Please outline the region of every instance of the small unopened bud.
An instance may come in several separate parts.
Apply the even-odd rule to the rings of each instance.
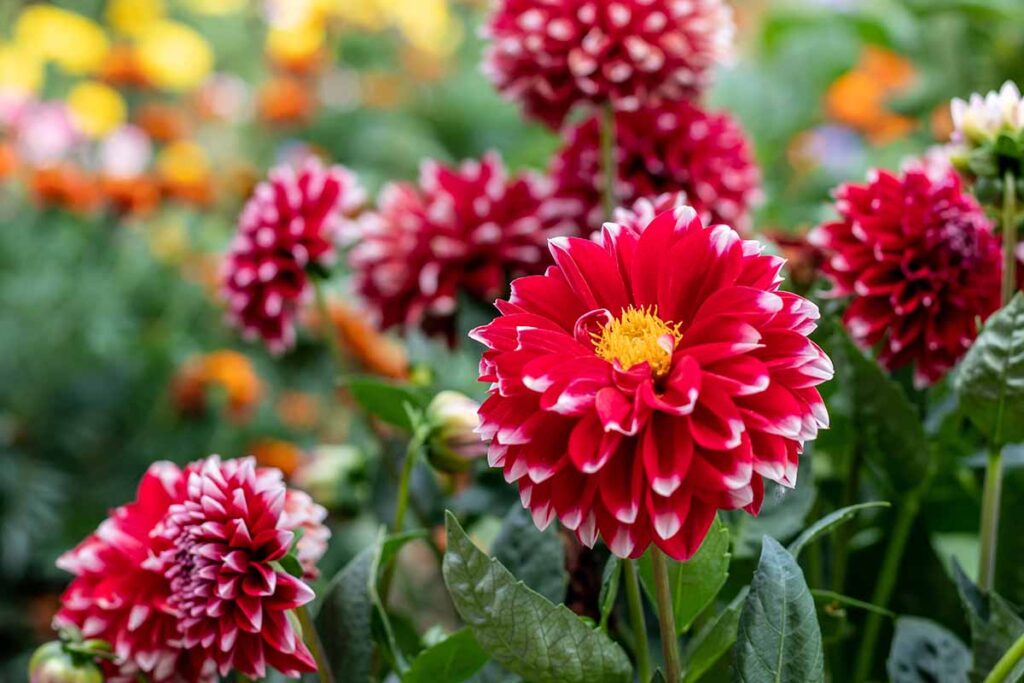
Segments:
[[[103,683],[104,678],[98,666],[86,656],[70,654],[65,648],[64,644],[58,641],[51,641],[39,647],[30,660],[28,669],[29,677],[29,683]]]
[[[293,484],[309,493],[316,502],[332,510],[343,512],[356,512],[369,495],[369,481],[366,458],[362,451],[352,446],[321,446],[313,450],[311,457],[297,468],[291,479]]]
[[[432,465],[437,469],[445,472],[454,473],[465,471],[471,466],[473,461],[486,453],[486,446],[475,431],[479,424],[478,410],[479,404],[463,394],[453,391],[442,391],[435,396],[428,406],[426,412],[426,419],[431,431],[428,443],[428,457]]]

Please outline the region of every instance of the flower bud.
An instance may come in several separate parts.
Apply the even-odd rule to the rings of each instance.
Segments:
[[[321,446],[313,450],[309,459],[297,468],[291,478],[293,484],[309,493],[316,502],[332,510],[343,512],[355,512],[369,495],[369,489],[366,458],[362,451],[352,446]]]
[[[30,683],[103,683],[104,678],[99,668],[95,663],[84,656],[70,654],[60,641],[51,641],[39,647],[30,660],[28,670]]]
[[[1019,90],[1014,83],[1007,81],[998,92],[993,91],[984,96],[975,93],[966,101],[956,97],[951,104],[951,113],[955,131],[953,139],[975,146],[983,145],[992,141],[1003,133],[1013,136],[1020,134],[1024,128],[1024,103]]]
[[[442,391],[436,395],[428,406],[426,412],[426,418],[431,431],[428,443],[428,458],[433,466],[439,470],[451,473],[466,471],[471,465],[473,460],[480,457],[486,453],[486,446],[475,431],[479,424],[478,410],[479,404],[463,394],[453,391]]]

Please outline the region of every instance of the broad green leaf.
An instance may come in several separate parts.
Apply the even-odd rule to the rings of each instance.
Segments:
[[[957,379],[957,388],[964,410],[974,423],[998,445],[1024,440],[1024,294],[1018,293],[1006,307],[991,316],[964,358]]]
[[[811,525],[794,540],[789,546],[789,552],[796,558],[807,544],[811,542],[849,520],[858,512],[869,509],[890,507],[890,503],[881,501],[858,504],[835,510]]]
[[[717,663],[722,656],[727,653],[736,641],[742,607],[749,590],[745,587],[715,618],[707,623],[687,642],[683,655],[686,668],[683,678],[684,683],[692,683],[698,680]]]
[[[424,529],[414,529],[405,532],[393,534],[385,537],[381,546],[379,562],[382,567],[386,567],[397,555],[400,550],[406,543],[427,538],[430,533]]]
[[[452,514],[447,513],[447,549],[443,565],[444,579],[457,610],[485,651],[501,666],[533,683],[627,683],[632,680],[631,666],[623,650],[602,632],[591,628],[563,605],[555,605],[517,579],[496,560],[489,558],[474,545]]]
[[[492,555],[517,578],[552,602],[561,603],[565,598],[569,578],[565,565],[565,547],[554,524],[542,532],[537,529],[529,512],[517,502],[510,509],[492,546]]]
[[[416,409],[424,408],[426,402],[424,397],[412,387],[394,382],[371,377],[358,376],[349,378],[345,382],[345,386],[359,405],[369,414],[389,424],[412,432],[413,427],[406,406]]]
[[[669,580],[673,599],[673,610],[678,634],[688,630],[695,619],[714,599],[728,578],[730,537],[728,528],[716,517],[708,533],[697,552],[686,562],[668,561]],[[656,599],[652,562],[648,553],[641,557],[639,564],[641,582],[653,603]]]
[[[809,591],[802,571],[793,556],[774,539],[764,536],[762,554],[740,617],[735,653],[734,680],[746,683],[797,681],[804,683],[818,683],[824,681],[822,640],[813,598]]]
[[[1024,621],[1008,602],[995,593],[986,594],[966,576],[958,562],[953,561],[953,572],[960,596],[966,610],[972,636],[973,665],[971,673],[971,681],[982,681],[1012,644],[1024,633]],[[1023,674],[1022,667],[1018,666],[1017,672]]]
[[[352,681],[362,683],[370,679],[374,647],[372,632],[373,599],[368,589],[378,548],[374,546],[364,550],[336,575],[326,587],[320,609],[315,620],[316,629],[322,641],[328,662],[336,680]]]
[[[411,662],[408,670],[402,677],[402,683],[462,683],[484,666],[488,659],[487,655],[478,644],[471,631],[462,629],[423,651]]]
[[[622,570],[621,562],[618,557],[611,555],[603,569],[601,586],[598,600],[600,615],[600,625],[602,629],[607,630],[607,623],[616,601]]]
[[[930,683],[934,681],[966,681],[971,665],[971,654],[959,639],[951,632],[932,621],[916,617],[900,617],[896,622],[895,633],[886,667],[891,683]]]

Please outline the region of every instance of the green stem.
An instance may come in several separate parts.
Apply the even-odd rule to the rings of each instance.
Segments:
[[[993,444],[988,455],[983,492],[982,505],[978,583],[980,588],[987,592],[993,590],[994,584],[1003,473],[1001,448]]]
[[[634,635],[636,663],[640,681],[646,682],[651,680],[651,672],[646,625],[635,561],[630,559],[622,559],[623,579],[625,583],[626,594],[630,620]]]
[[[1008,680],[1013,671],[1016,666],[1024,656],[1024,634],[1016,640],[997,663],[988,676],[984,679],[984,683],[1001,683]]]
[[[615,159],[615,111],[611,104],[601,109],[601,161],[603,176],[603,189],[602,194],[604,211],[606,220],[611,220],[618,202],[616,191],[617,170]]]
[[[666,664],[667,682],[672,683],[679,683],[682,674],[679,642],[675,628],[675,620],[673,610],[673,598],[670,584],[666,557],[660,549],[651,547],[651,556],[663,652]]]
[[[394,533],[401,533],[404,528],[406,514],[409,506],[411,478],[423,443],[423,436],[418,429],[413,435],[407,448],[399,481],[399,487],[396,502],[395,517],[393,527]],[[386,603],[388,598],[390,589],[393,580],[396,565],[394,561],[385,567],[381,582],[381,600]]]
[[[1004,178],[1004,185],[1002,215],[1003,261],[1002,298],[1002,306],[1007,305],[1016,293],[1016,248],[1018,239],[1017,226],[1016,188],[1014,175],[1008,171]]]
[[[317,666],[317,672],[320,683],[334,683],[334,677],[325,655],[319,635],[312,620],[306,605],[302,605],[295,610],[303,632],[303,639],[312,654]]]
[[[318,314],[320,319],[321,331],[336,367],[338,373],[344,374],[349,366],[340,344],[337,332],[334,326],[328,305],[322,281],[315,277],[311,277]]]
[[[852,524],[845,524],[836,533],[836,540],[833,561],[833,589],[840,593],[844,592],[849,551],[849,544],[852,537]],[[847,507],[856,503],[859,491],[863,456],[859,439],[854,439],[853,450],[849,453],[846,475],[846,483],[843,494],[843,507]]]
[[[883,609],[887,608],[894,589],[907,541],[920,508],[922,500],[931,483],[933,473],[930,469],[922,482],[908,494],[899,510],[885,553],[883,562],[871,601],[872,604]],[[883,616],[877,612],[870,612],[866,618],[864,633],[857,656],[853,681],[860,683],[869,679],[873,668],[878,638]]]

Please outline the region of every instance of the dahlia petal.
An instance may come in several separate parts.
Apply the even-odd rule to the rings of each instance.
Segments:
[[[679,489],[686,477],[693,455],[693,442],[684,422],[662,418],[655,418],[648,424],[641,441],[640,450],[647,476],[654,492],[663,497],[671,496]]]
[[[568,445],[568,454],[577,469],[586,474],[592,474],[601,470],[615,452],[621,440],[621,434],[613,431],[605,432],[600,420],[596,415],[592,414],[581,419],[572,430]]]
[[[658,547],[676,561],[684,562],[690,559],[697,551],[704,540],[716,514],[716,509],[693,498],[687,515],[686,521],[679,532],[674,537],[657,542]]]

